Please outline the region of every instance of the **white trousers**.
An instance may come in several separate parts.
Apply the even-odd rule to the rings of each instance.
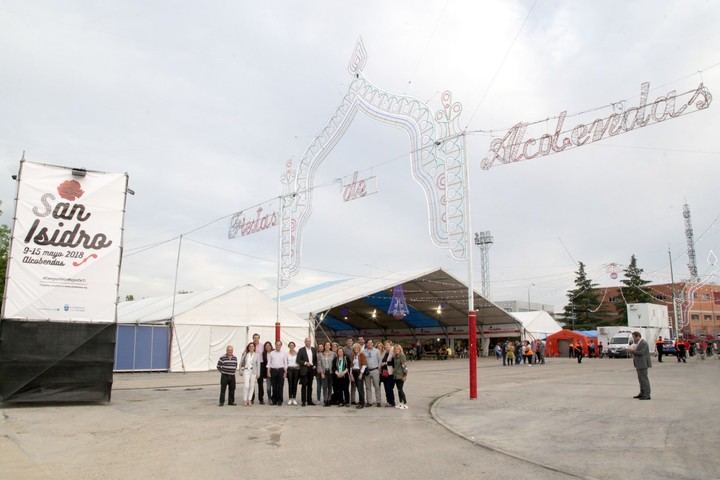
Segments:
[[[249,370],[243,370],[244,394],[244,401],[248,402],[252,401],[253,394],[254,394],[257,383],[257,377],[253,371]]]

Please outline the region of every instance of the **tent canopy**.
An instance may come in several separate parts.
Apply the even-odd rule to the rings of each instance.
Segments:
[[[563,329],[560,325],[547,311],[531,311],[529,312],[509,312],[513,317],[521,323],[526,334],[534,339],[544,339],[548,336]]]
[[[276,302],[251,284],[242,286],[187,293],[176,295],[175,314],[175,325],[183,325],[274,326],[276,319]],[[168,295],[118,303],[118,323],[127,323],[148,324],[169,322],[172,316],[173,295]],[[301,326],[307,328],[307,321],[281,304],[279,309],[280,321],[283,326]]]
[[[337,331],[353,331],[380,329],[403,330],[421,328],[467,326],[468,290],[465,284],[442,269],[396,273],[380,278],[357,278],[332,281],[299,290],[280,296],[282,304],[307,319],[322,315],[322,327]],[[517,320],[501,308],[474,292],[474,301],[479,325],[518,324]],[[392,298],[392,289],[396,286],[402,286],[409,311],[408,315],[399,319],[387,314]]]

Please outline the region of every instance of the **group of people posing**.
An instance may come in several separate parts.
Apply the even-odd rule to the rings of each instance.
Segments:
[[[256,393],[259,404],[265,404],[266,397],[270,405],[283,406],[286,379],[288,398],[287,405],[298,405],[297,396],[298,384],[300,388],[300,403],[302,407],[320,404],[327,407],[334,405],[345,407],[353,405],[360,409],[374,405],[383,407],[381,385],[383,386],[386,407],[408,409],[404,388],[407,372],[407,359],[402,346],[389,340],[377,344],[360,336],[356,343],[351,337],[346,340],[345,346],[341,346],[336,342],[329,342],[313,347],[310,338],[305,338],[303,347],[297,349],[294,342],[289,342],[285,350],[281,341],[261,343],[259,334],[253,334],[253,342],[248,344],[239,359],[235,356],[233,347],[229,345],[224,356],[219,359],[217,368],[221,375],[220,407],[225,404],[226,390],[228,405],[235,405],[236,372],[240,370],[244,385],[243,400],[245,407],[255,404]],[[312,400],[314,392],[317,403]],[[313,392],[313,382],[317,386]]]

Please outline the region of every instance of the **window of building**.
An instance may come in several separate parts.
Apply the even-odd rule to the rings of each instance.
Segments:
[[[697,314],[691,314],[691,320],[699,320],[699,315]]]
[[[704,320],[707,321],[712,321],[712,316],[707,314],[705,315],[704,316]]]

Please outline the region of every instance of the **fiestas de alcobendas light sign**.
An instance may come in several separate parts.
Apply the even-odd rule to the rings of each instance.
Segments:
[[[70,168],[54,166],[22,161],[18,178],[18,195],[12,237],[2,318],[32,320],[107,322],[114,322],[121,253],[123,224],[127,186],[127,175],[87,171],[84,176],[73,176]]]

